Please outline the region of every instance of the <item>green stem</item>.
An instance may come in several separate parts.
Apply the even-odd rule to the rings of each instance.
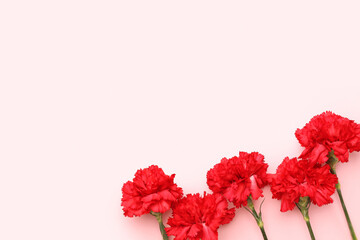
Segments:
[[[308,211],[310,206],[310,201],[309,197],[301,197],[298,203],[296,203],[296,205],[300,211],[303,216],[303,217],[305,221],[310,235],[312,240],[315,240],[315,236],[312,229],[310,222]]]
[[[336,183],[336,189],[339,196],[339,198],[341,202],[342,207],[345,215],[350,232],[353,240],[357,240],[357,238],[348,213],[343,197],[341,191],[339,182],[337,185]]]
[[[264,227],[262,227],[264,226],[260,227],[260,229],[262,233],[264,240],[267,240],[267,235],[266,235]]]
[[[310,222],[308,214],[308,213],[307,211],[306,216],[304,216],[304,221],[305,219],[310,235],[312,240],[315,240],[315,238]]]
[[[251,211],[250,212],[254,217],[261,231],[262,235],[264,239],[264,240],[268,240],[264,227],[264,225],[262,219],[261,213],[261,209],[260,208],[260,213],[258,214],[255,209],[254,206],[251,195],[250,197],[249,195],[247,202],[248,202],[248,205]]]
[[[347,221],[348,226],[352,239],[353,240],[357,240],[357,236],[356,235],[351,221],[342,195],[341,188],[339,181],[338,182],[336,185],[336,190],[338,194],[342,207],[344,213]],[[333,151],[331,151],[328,156],[329,157],[328,164],[330,165],[330,169],[331,173],[337,176],[336,171],[336,164],[338,161],[338,160]]]
[[[156,213],[151,211],[150,214],[156,217],[157,221],[158,221],[161,234],[162,234],[163,240],[168,240],[168,238],[167,234],[165,230],[165,227],[162,220],[162,214],[160,213]]]
[[[159,222],[159,226],[163,239],[164,240],[168,240],[168,238],[167,234],[165,230],[165,226],[164,226],[163,222]]]

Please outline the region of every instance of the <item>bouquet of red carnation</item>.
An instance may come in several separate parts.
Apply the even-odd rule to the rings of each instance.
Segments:
[[[154,165],[137,171],[133,180],[125,183],[122,189],[122,208],[125,216],[131,217],[149,214],[155,216],[159,224],[163,239],[167,240],[169,236],[175,236],[174,240],[217,240],[219,227],[230,222],[234,218],[235,208],[228,207],[230,202],[237,208],[244,207],[255,219],[264,239],[267,240],[261,210],[263,201],[261,202],[259,211],[255,211],[254,202],[263,196],[263,187],[269,184],[274,198],[281,201],[280,211],[284,212],[298,208],[303,216],[309,231],[311,239],[316,239],[310,222],[309,209],[312,204],[322,206],[333,202],[332,196],[336,190],[339,196],[348,225],[353,240],[357,240],[341,191],[336,172],[336,163],[349,161],[349,153],[360,150],[360,125],[353,121],[330,112],[325,112],[314,117],[301,129],[297,129],[295,134],[301,145],[305,147],[298,159],[286,157],[278,167],[275,174],[267,174],[268,165],[264,161],[264,156],[257,152],[239,152],[239,156],[223,159],[207,172],[207,183],[212,193],[183,195],[183,190],[174,183],[175,174],[167,176],[162,169]],[[162,214],[172,209],[172,214],[167,222],[168,228],[163,223]]]

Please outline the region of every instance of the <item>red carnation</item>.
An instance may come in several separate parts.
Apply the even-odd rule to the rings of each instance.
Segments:
[[[349,152],[360,151],[360,125],[353,121],[328,111],[314,117],[301,129],[297,129],[295,135],[300,143],[305,149],[300,156],[300,158],[308,159],[312,162],[325,163],[328,159],[328,155],[331,150],[333,150],[336,157],[342,162],[348,162]]]
[[[176,240],[214,240],[218,239],[218,233],[217,231],[220,225],[229,223],[233,219],[235,210],[234,208],[228,209],[228,203],[224,197],[219,194],[206,194],[205,192],[203,198],[198,194],[189,194],[177,202],[173,208],[173,212],[172,217],[168,219],[168,224],[171,226],[165,229],[168,235],[174,235]]]
[[[311,202],[319,206],[334,202],[330,196],[335,192],[335,186],[337,182],[337,177],[330,172],[330,166],[328,165],[321,166],[318,164],[312,164],[305,160],[298,161],[296,158],[289,159],[287,156],[277,168],[276,174],[271,175],[270,180],[271,190],[274,198],[281,200],[281,211],[284,212],[293,209],[300,199],[300,197],[310,197]]]
[[[242,205],[246,206],[248,198],[251,195],[255,200],[263,196],[261,188],[267,184],[267,176],[266,172],[269,164],[264,163],[264,156],[256,152],[248,153],[244,152],[240,152],[238,157],[236,156],[229,159],[223,158],[220,163],[215,165],[214,168],[210,169],[207,174],[207,183],[209,187],[213,192],[222,194],[238,208]]]
[[[138,170],[135,175],[133,182],[129,181],[124,184],[122,190],[123,195],[121,204],[123,207],[124,215],[129,217],[138,216],[152,212],[159,213],[163,213],[170,209],[173,202],[182,197],[183,191],[173,182],[175,174],[169,176],[164,173],[162,169],[157,166],[153,165],[147,168]]]

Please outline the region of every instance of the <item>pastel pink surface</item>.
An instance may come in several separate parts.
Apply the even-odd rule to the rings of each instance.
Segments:
[[[124,218],[120,205],[122,183],[132,179],[137,169],[157,164],[168,174],[176,173],[175,181],[187,193],[208,191],[206,184],[206,172],[224,157],[232,157],[240,151],[257,151],[263,154],[271,172],[275,172],[277,166],[285,156],[296,157],[303,151],[294,135],[296,128],[300,128],[315,115],[328,109],[360,123],[360,71],[359,1],[303,1],[298,3],[286,1],[217,2],[211,1],[65,1],[57,2],[49,1],[9,1],[0,3],[0,67],[0,160],[0,203],[0,239],[12,240],[17,239],[105,239],[160,240],[160,236],[156,220],[150,215],[137,218]],[[310,239],[305,224],[298,210],[280,213],[280,202],[271,198],[269,188],[265,187],[263,212],[265,228],[270,239]],[[309,211],[316,239],[351,239],[338,197],[334,195],[334,203],[323,207],[312,206]],[[344,197],[356,232],[360,236],[360,212],[358,187],[360,183],[360,153],[351,153],[349,163],[339,165],[338,172]],[[261,239],[261,234],[250,214],[243,209],[239,209],[233,221],[219,229],[219,240]]]

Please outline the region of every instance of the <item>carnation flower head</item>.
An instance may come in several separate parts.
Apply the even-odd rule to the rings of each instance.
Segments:
[[[174,206],[172,215],[167,222],[170,227],[166,228],[167,234],[175,236],[175,240],[218,240],[218,233],[217,231],[220,225],[229,223],[233,218],[235,214],[235,209],[233,208],[229,209],[227,200],[221,194],[206,194],[205,192],[203,197],[198,194],[189,194],[185,197],[179,200]]]
[[[254,200],[258,199],[259,197],[263,197],[263,192],[261,188],[267,184],[267,176],[266,172],[269,164],[264,163],[264,156],[256,152],[248,153],[244,152],[240,152],[238,157],[236,156],[229,159],[223,158],[220,163],[216,164],[213,168],[208,171],[207,176],[207,183],[209,187],[213,192],[222,194],[225,198],[231,202],[233,202],[236,207],[246,206],[248,197],[251,195]]]
[[[330,172],[330,166],[328,165],[321,166],[320,164],[313,164],[306,160],[301,160],[299,161],[295,158],[289,159],[287,156],[277,168],[276,174],[269,175],[269,180],[274,199],[281,200],[281,211],[283,212],[294,209],[295,205],[299,202],[300,197],[309,197],[311,202],[319,206],[320,206],[334,202],[331,196],[335,191],[335,186],[338,180],[336,176]]]
[[[133,181],[129,181],[124,184],[122,188],[122,201],[121,205],[123,206],[124,215],[129,217],[138,216],[152,212],[164,213],[171,208],[173,202],[182,197],[183,193],[182,189],[175,184],[174,181],[175,174],[169,176],[164,173],[162,169],[155,165],[149,167],[144,169],[139,169],[135,174]]]
[[[329,111],[328,111],[316,116],[315,116],[301,129],[297,129],[295,133],[296,136],[301,145],[305,148],[299,158],[309,159],[313,163],[325,163],[328,159],[328,155],[331,150],[333,150],[336,157],[342,162],[348,162],[349,152],[360,151],[360,125],[353,121],[335,114]]]

